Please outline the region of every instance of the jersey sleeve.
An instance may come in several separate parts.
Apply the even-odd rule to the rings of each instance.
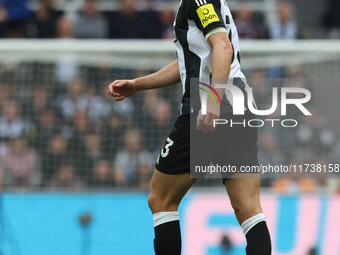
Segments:
[[[212,29],[217,27],[221,27],[226,28],[221,14],[221,5],[220,0],[191,0],[190,6],[187,11],[189,11],[188,16],[192,18],[195,22],[196,25],[203,33],[205,37]]]

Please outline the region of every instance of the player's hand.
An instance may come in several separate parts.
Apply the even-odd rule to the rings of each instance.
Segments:
[[[122,101],[123,99],[132,95],[138,91],[138,89],[136,85],[134,80],[115,80],[115,81],[111,83],[108,87],[108,94],[115,98],[116,101]]]
[[[201,110],[199,112],[197,118],[197,127],[196,125],[197,130],[201,130],[205,133],[212,132],[217,128],[215,127],[214,126],[214,121],[215,119],[219,119],[220,115],[220,106],[219,104],[215,105],[215,104],[212,100],[208,100],[211,98],[208,98],[207,105],[207,113],[206,115],[202,115]]]

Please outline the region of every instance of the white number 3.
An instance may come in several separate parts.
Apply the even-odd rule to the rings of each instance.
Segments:
[[[168,156],[169,152],[170,145],[171,147],[174,143],[175,142],[168,137],[167,140],[167,142],[163,149],[162,148],[161,155],[163,158]],[[165,152],[164,150],[165,148]]]

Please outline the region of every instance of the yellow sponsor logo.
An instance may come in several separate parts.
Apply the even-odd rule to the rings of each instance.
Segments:
[[[219,21],[219,19],[216,13],[212,4],[207,4],[198,8],[196,11],[199,17],[204,28],[209,24],[214,22]]]

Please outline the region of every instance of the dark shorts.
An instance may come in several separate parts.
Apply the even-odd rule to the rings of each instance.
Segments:
[[[257,151],[257,145],[258,139],[257,128],[239,124],[231,126],[229,124],[225,125],[218,125],[214,132],[206,134],[195,129],[196,118],[197,114],[191,115],[188,114],[179,116],[162,149],[155,166],[157,170],[164,173],[173,175],[191,172],[192,177],[204,178],[206,174],[195,171],[195,167],[200,166],[207,166],[211,165],[220,166],[229,166],[229,169],[235,169],[239,170],[242,167],[258,166]],[[232,119],[234,123],[239,123],[256,118],[251,113],[247,112],[244,116],[234,116],[231,114],[224,114],[219,118],[228,120]],[[227,172],[222,175],[223,179],[228,178],[235,173]]]

